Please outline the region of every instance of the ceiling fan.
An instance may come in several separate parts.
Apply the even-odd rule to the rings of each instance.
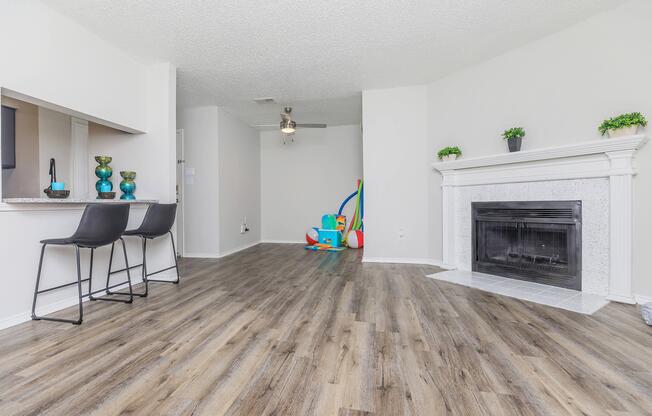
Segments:
[[[287,106],[281,114],[280,129],[282,133],[287,135],[294,134],[297,128],[325,128],[328,126],[325,124],[309,124],[296,123],[292,118],[291,111],[292,113],[292,107]]]
[[[279,126],[281,132],[284,136],[284,144],[286,143],[286,139],[289,138],[292,142],[294,141],[293,136],[297,128],[326,128],[328,124],[314,123],[299,123],[295,122],[292,118],[292,107],[286,106],[281,114],[281,120],[278,126]],[[275,127],[278,125],[259,125],[255,127],[264,128]]]

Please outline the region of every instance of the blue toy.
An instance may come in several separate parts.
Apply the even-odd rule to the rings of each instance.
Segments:
[[[345,249],[343,242],[349,234],[354,230],[359,237],[356,241],[355,248],[362,248],[363,210],[363,184],[361,180],[357,181],[357,190],[348,196],[341,204],[337,214],[326,214],[322,216],[322,227],[317,230],[318,243],[314,241],[314,236],[306,235],[307,244],[306,249],[318,251],[339,251]],[[343,211],[348,202],[356,197],[355,204],[355,210],[353,219],[347,232],[346,216],[342,215]]]
[[[318,232],[319,240],[320,244],[328,245],[332,247],[340,247],[342,244],[342,233],[338,230],[333,229],[331,230],[320,229]]]

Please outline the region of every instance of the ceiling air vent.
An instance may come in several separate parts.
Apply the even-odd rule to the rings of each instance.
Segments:
[[[275,104],[276,102],[274,98],[270,97],[265,97],[261,98],[255,98],[254,101],[258,104]]]

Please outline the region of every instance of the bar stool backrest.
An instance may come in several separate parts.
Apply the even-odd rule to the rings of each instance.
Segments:
[[[80,246],[89,247],[99,247],[110,244],[118,240],[122,235],[128,223],[130,204],[107,203],[88,204],[85,209],[78,227],[73,235],[70,239]]]
[[[175,221],[177,203],[173,203],[171,204],[151,204],[149,206],[142,223],[138,229],[141,234],[148,237],[156,237],[164,235],[170,231]]]

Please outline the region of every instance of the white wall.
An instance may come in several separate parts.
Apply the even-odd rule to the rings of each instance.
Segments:
[[[40,185],[40,189],[48,188],[50,180],[48,175],[50,158],[54,158],[56,163],[57,181],[66,183],[66,190],[71,188],[72,171],[71,148],[71,117],[65,114],[39,107],[38,112],[39,138],[39,153],[38,176]]]
[[[267,241],[300,242],[305,241],[305,234],[307,229],[320,226],[322,214],[336,213],[342,201],[356,189],[356,181],[362,178],[362,139],[359,125],[329,127],[325,129],[298,129],[293,142],[283,145],[282,137],[277,130],[261,132],[262,228],[262,240]],[[346,213],[348,221],[352,218],[353,202],[349,202]]]
[[[220,252],[219,241],[219,216],[218,193],[219,189],[218,172],[219,151],[218,142],[218,108],[215,106],[183,109],[178,112],[178,127],[184,130],[184,153],[186,169],[194,170],[194,176],[187,177],[184,186],[184,223],[185,245],[184,250],[188,256],[197,257],[218,257]]]
[[[363,92],[363,133],[365,192],[365,250],[364,257],[366,261],[376,261],[398,259],[420,261],[428,257],[427,234],[428,208],[427,189],[427,176],[429,172],[427,146],[427,90],[422,86]]]
[[[148,76],[146,67],[66,17],[55,12],[36,0],[0,0],[3,19],[0,29],[0,48],[4,58],[0,67],[0,87],[8,89],[94,117],[141,131],[147,131],[147,115],[146,80]]]
[[[216,106],[179,109],[178,114],[178,125],[184,132],[185,141],[184,146],[185,168],[195,173],[186,176],[184,188],[185,201],[184,205],[185,253],[186,257],[220,257],[247,247],[260,241],[260,148],[258,132],[223,109]],[[250,232],[241,235],[240,227],[246,215]]]
[[[232,252],[260,241],[261,237],[261,204],[260,145],[259,132],[241,121],[221,108],[218,110],[219,174],[219,182],[220,250],[222,255]],[[246,216],[248,232],[241,234],[241,226]]]
[[[97,164],[93,157],[97,155],[112,156],[113,175],[111,179],[118,196],[120,195],[119,186],[121,179],[119,172],[125,170],[135,171],[137,175],[135,180],[137,187],[135,194],[139,199],[158,199],[162,202],[175,202],[176,194],[176,69],[167,62],[150,66],[145,70],[149,74],[146,85],[147,117],[146,134],[132,134],[91,123],[89,129],[89,167],[92,172]],[[89,181],[90,195],[96,194],[95,184],[98,179],[93,173]],[[120,102],[120,97],[114,97]]]
[[[649,50],[648,40],[652,37],[650,22],[652,4],[645,1],[633,1],[551,36],[435,83],[429,87],[430,108],[429,117],[438,128],[430,131],[430,154],[448,143],[460,145],[467,157],[505,152],[507,146],[499,137],[501,131],[514,125],[524,126],[528,132],[522,147],[528,149],[596,139],[600,137],[597,127],[606,118],[625,112],[640,111],[652,118],[652,77],[652,57],[643,51]],[[648,191],[652,186],[652,147],[648,145],[638,155],[639,176],[635,179],[634,254],[633,293],[652,296],[652,281],[649,277],[648,237],[652,230],[652,220],[648,217],[652,209],[652,197]],[[431,175],[430,189],[438,189],[439,177]],[[435,223],[430,236],[440,233],[440,223]],[[440,202],[435,194],[431,203]]]
[[[93,120],[106,120],[107,124],[124,126],[129,129],[145,131],[146,134],[128,136],[123,142],[108,138],[98,138],[89,150],[90,156],[95,152],[113,155],[116,161],[129,161],[129,166],[139,172],[141,195],[157,198],[164,202],[174,201],[175,155],[176,68],[169,64],[143,65],[72,21],[54,12],[39,2],[31,0],[20,1],[0,0],[3,21],[0,27],[0,50],[12,59],[0,64],[0,86],[49,103],[55,107],[71,109],[73,113],[86,115]],[[70,235],[76,228],[83,209],[82,205],[62,206],[41,205],[33,206],[0,204],[0,227],[3,231],[0,241],[0,271],[7,289],[0,294],[0,328],[28,319],[38,262],[40,239]],[[48,254],[44,267],[44,284],[53,285],[69,282],[75,274],[73,249],[53,248]],[[45,295],[40,301],[43,310],[52,311],[76,301],[76,288],[72,288]],[[172,263],[170,244],[162,240],[152,244],[148,261],[154,270]],[[100,249],[96,256],[96,271],[106,270],[108,249]],[[129,226],[136,226],[142,218],[143,207],[132,206]],[[137,261],[140,252],[137,243],[128,247],[132,261]],[[30,36],[13,36],[19,32]]]
[[[427,133],[420,129],[403,136],[408,143],[398,148],[379,149],[381,156],[367,155],[367,144],[378,140],[379,133],[366,120],[389,118],[404,121],[403,108],[414,109],[416,98],[407,95],[411,88],[364,93],[365,163],[376,157],[386,160],[393,154],[400,154],[404,162],[410,155],[425,167],[435,159],[437,150],[448,145],[459,145],[467,157],[507,152],[506,145],[499,135],[504,129],[517,125],[525,127],[528,132],[522,147],[529,149],[592,140],[599,137],[597,127],[603,119],[623,112],[640,111],[652,118],[652,98],[649,92],[652,88],[652,57],[646,53],[652,33],[649,19],[652,14],[652,4],[644,1],[632,1],[616,9],[603,13],[563,31],[448,77],[425,87],[416,87],[415,95],[426,94],[427,105],[420,102],[416,107],[427,108]],[[648,277],[647,238],[652,231],[652,219],[648,218],[652,207],[652,198],[648,191],[652,185],[652,146],[648,145],[638,155],[639,174],[635,181],[634,294],[652,296],[652,279]],[[429,225],[418,229],[422,236],[418,237],[428,249],[427,257],[433,260],[441,259],[441,204],[440,177],[432,169],[423,175],[428,184],[419,188],[428,193],[427,212],[412,211],[416,222]],[[389,180],[394,174],[394,181],[405,183],[413,179],[411,170],[390,173],[377,170],[375,175],[365,167],[366,182]],[[367,217],[367,227],[372,227],[372,219],[392,213],[393,209],[370,202]],[[387,244],[386,249],[397,256],[415,256]],[[387,200],[401,197],[399,189],[394,187],[388,190]],[[370,228],[366,240],[367,247],[375,246]],[[371,97],[383,101],[373,106],[368,105]],[[411,248],[421,255],[423,250],[415,243]],[[424,152],[427,156],[424,161],[419,152]],[[426,139],[426,150],[421,145]]]
[[[34,105],[2,96],[2,104],[16,109],[15,114],[16,140],[15,144],[16,162],[15,169],[2,169],[2,196],[8,198],[15,197],[38,197],[44,188],[39,188],[39,109]]]

